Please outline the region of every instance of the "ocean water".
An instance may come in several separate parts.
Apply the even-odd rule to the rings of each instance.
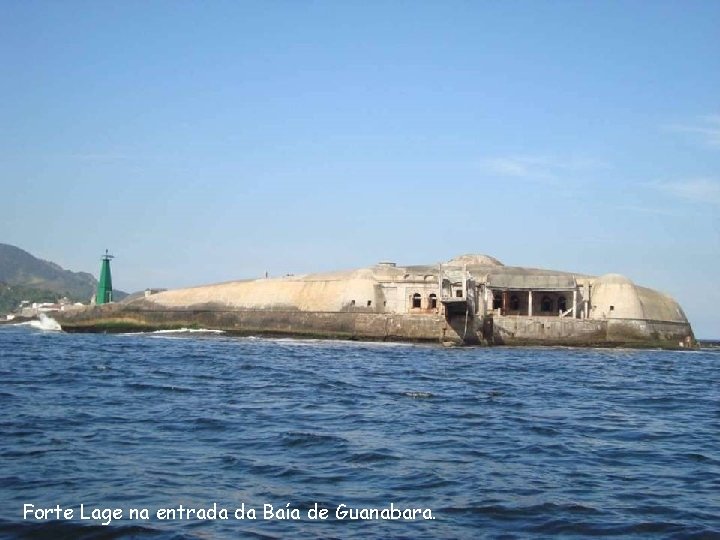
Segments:
[[[716,350],[685,352],[547,348],[443,348],[437,346],[252,338],[190,332],[120,335],[64,334],[26,325],[0,327],[0,538],[151,538],[156,539],[263,538],[513,538],[612,536],[626,538],[720,538],[720,353]]]

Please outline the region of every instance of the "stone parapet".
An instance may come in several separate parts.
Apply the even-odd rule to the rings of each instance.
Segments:
[[[448,325],[442,317],[433,315],[405,315],[343,312],[308,312],[293,310],[242,310],[210,307],[204,308],[148,309],[109,305],[89,308],[58,317],[64,331],[75,332],[129,332],[184,328],[202,328],[222,330],[239,335],[283,335],[328,338],[405,341],[462,341],[453,328]]]
[[[579,319],[548,317],[497,316],[493,318],[493,340],[495,344],[514,345],[556,345],[579,346],[598,346],[655,347],[672,349],[695,348],[696,344],[690,325],[685,323],[636,319]]]
[[[635,319],[579,319],[552,317],[498,316],[478,318],[455,317],[448,320],[436,314],[389,314],[358,312],[313,312],[294,310],[229,309],[223,306],[160,308],[147,304],[138,305],[108,304],[58,314],[58,321],[64,330],[71,332],[126,332],[186,328],[206,328],[241,335],[284,335],[316,338],[397,341],[447,342],[461,344],[527,345],[608,347],[619,346],[631,347],[694,348],[696,343],[689,324],[672,322]]]

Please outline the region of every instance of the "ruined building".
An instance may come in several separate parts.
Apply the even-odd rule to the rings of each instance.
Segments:
[[[372,267],[349,271],[237,281],[161,292],[127,302],[78,310],[65,315],[61,324],[69,331],[84,331],[171,328],[181,325],[221,329],[242,334],[278,334],[365,339],[432,341],[471,344],[528,344],[606,346],[652,346],[682,348],[695,346],[692,330],[679,304],[667,295],[635,284],[620,274],[607,274],[599,277],[556,271],[506,266],[487,255],[465,255],[440,264],[421,266],[400,266],[390,262],[382,262]]]

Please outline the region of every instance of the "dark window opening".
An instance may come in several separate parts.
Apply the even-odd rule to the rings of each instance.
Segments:
[[[493,298],[493,309],[501,309],[502,307],[502,297],[499,295],[494,295]]]
[[[369,299],[367,302],[367,307],[371,307],[372,303],[371,299],[370,301]]]
[[[510,310],[516,311],[519,310],[520,304],[518,296],[514,295],[513,294],[510,298]]]
[[[351,306],[354,306],[355,304],[355,300],[351,300]]]
[[[421,306],[421,296],[419,293],[415,293],[412,298],[412,307],[415,308],[420,308]]]
[[[459,298],[463,297],[463,291],[460,289],[459,288],[456,292],[456,297],[460,297]]]
[[[613,311],[614,309],[614,305],[611,305],[609,309],[611,310],[609,311]]]
[[[437,307],[437,295],[435,294],[430,294],[429,299],[429,305],[430,309],[436,309]]]
[[[558,300],[558,310],[565,312],[567,309],[566,301],[565,297],[559,297]]]
[[[546,296],[542,298],[541,305],[541,312],[549,312],[553,311],[553,301],[548,297]]]

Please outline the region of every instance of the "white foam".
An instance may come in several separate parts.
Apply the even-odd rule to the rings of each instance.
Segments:
[[[141,335],[162,337],[163,336],[167,336],[169,337],[175,334],[193,334],[197,333],[206,334],[222,334],[226,331],[214,329],[193,329],[184,327],[177,329],[171,329],[151,331],[144,332],[140,331],[130,332],[125,332],[116,334],[122,336],[137,336]]]
[[[433,398],[434,394],[430,392],[420,391],[406,391],[408,392],[403,392],[403,395],[414,399],[420,399]]]
[[[226,333],[222,330],[212,329],[193,329],[184,327],[179,329],[157,330],[158,331],[149,332],[149,334],[175,334],[192,333],[221,334]]]
[[[32,328],[38,329],[42,331],[61,331],[62,329],[59,323],[54,319],[42,313],[38,314],[38,320],[33,320],[28,323]]]
[[[367,348],[408,347],[413,347],[419,344],[409,342],[389,341],[374,341],[370,340],[366,341],[360,340],[322,338],[286,337],[259,337],[251,336],[244,339],[259,339],[265,341],[279,343],[287,343],[295,345],[305,345],[309,346],[318,345],[335,346],[333,345],[344,346],[354,346]]]

